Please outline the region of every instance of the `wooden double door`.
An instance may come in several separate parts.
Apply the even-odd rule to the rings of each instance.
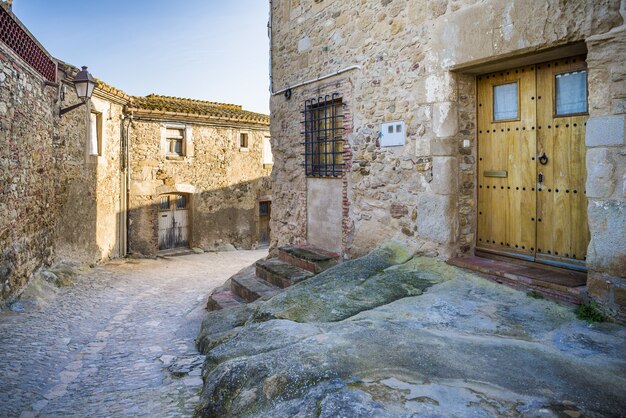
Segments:
[[[159,250],[164,250],[189,246],[189,196],[186,194],[164,194],[159,197],[159,219],[158,223],[159,231]]]
[[[586,270],[586,252],[589,239],[585,190],[585,129],[587,118],[587,75],[584,57],[574,57],[477,76],[478,157],[477,250],[581,270]]]

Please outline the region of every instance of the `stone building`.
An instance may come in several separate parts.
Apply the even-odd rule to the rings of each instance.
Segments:
[[[0,144],[0,297],[1,301],[18,295],[38,268],[60,262],[91,264],[132,253],[153,256],[159,249],[159,234],[165,237],[163,247],[193,246],[211,250],[235,247],[250,248],[268,240],[271,194],[268,178],[272,165],[267,116],[245,111],[240,106],[156,96],[133,97],[100,81],[86,105],[61,115],[60,111],[80,102],[75,93],[72,81],[79,69],[52,57],[11,11],[10,5],[0,1]],[[177,224],[185,213],[187,225]]]
[[[556,1],[452,0],[429,1],[385,0],[381,1],[271,0],[270,29],[272,70],[271,128],[275,165],[272,175],[274,204],[272,247],[305,242],[352,257],[361,255],[386,239],[401,239],[428,253],[442,257],[501,256],[582,272],[588,293],[610,312],[626,318],[626,152],[624,128],[626,108],[626,2],[618,0],[560,2]]]
[[[186,99],[150,95],[146,97],[133,97],[126,111],[133,118],[129,132],[130,154],[130,239],[131,251],[151,255],[158,251],[183,245],[212,250],[233,246],[247,249],[268,241],[269,213],[271,202],[269,179],[272,163],[267,116],[243,110],[241,106]]]

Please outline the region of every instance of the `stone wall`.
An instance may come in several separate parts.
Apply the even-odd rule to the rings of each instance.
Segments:
[[[54,176],[57,180],[58,186],[56,198],[59,210],[55,241],[57,258],[61,261],[70,261],[90,264],[120,256],[119,240],[122,217],[120,202],[122,194],[121,183],[123,176],[121,164],[121,129],[123,104],[102,98],[97,89],[88,106],[84,106],[67,113],[60,118],[59,136],[54,150],[58,156]],[[91,155],[89,147],[90,112],[98,112],[101,116],[101,155]],[[66,99],[61,106],[66,107],[79,101],[76,97],[72,85],[67,85]]]
[[[56,213],[55,194],[56,178],[49,173],[55,166],[54,145],[57,125],[54,113],[57,90],[44,84],[44,78],[34,71],[0,41],[0,145],[0,190],[1,194],[0,205],[0,300],[16,295],[25,286],[30,275],[44,263],[50,263],[53,255],[53,234]]]
[[[591,237],[589,248],[588,261],[589,274],[588,285],[590,295],[601,301],[612,311],[619,314],[622,320],[626,322],[626,136],[625,132],[626,116],[626,26],[622,26],[605,34],[597,35],[587,39],[589,53],[587,58],[590,82],[589,94],[590,114],[586,135],[588,176],[587,180],[588,214]]]
[[[271,98],[271,130],[275,158],[274,181],[273,247],[306,240],[307,209],[300,113],[305,101],[323,92],[342,91],[351,97],[346,105],[354,120],[346,137],[351,154],[350,167],[345,176],[348,211],[344,219],[344,256],[358,256],[384,240],[401,239],[426,252],[444,257],[473,253],[476,225],[476,74],[588,52],[589,76],[590,131],[595,125],[606,142],[588,143],[589,181],[601,180],[605,190],[590,193],[589,222],[592,237],[588,262],[590,278],[605,277],[603,290],[590,289],[592,296],[624,307],[623,284],[626,235],[624,228],[624,29],[625,2],[617,0],[560,2],[555,0],[509,1],[442,0],[434,2],[388,0],[377,2],[272,0],[272,77],[275,92],[306,81],[305,85],[292,88],[290,98],[278,93]],[[399,120],[406,121],[407,138],[405,147],[380,148],[380,123]],[[308,83],[326,74],[330,77]]]
[[[130,149],[131,181],[129,214],[130,218],[130,233],[129,242],[131,252],[154,256],[158,250],[158,211],[159,195],[166,193],[189,193],[191,204],[191,229],[190,246],[211,250],[226,248],[229,244],[239,248],[251,248],[257,245],[259,240],[258,229],[258,197],[270,194],[269,176],[272,166],[264,166],[262,162],[263,139],[270,134],[265,126],[240,124],[228,125],[168,118],[145,118],[135,113],[130,131]],[[167,124],[186,127],[191,136],[193,152],[179,158],[166,156],[161,141],[161,131]],[[248,133],[249,149],[240,149],[239,135],[242,131]]]

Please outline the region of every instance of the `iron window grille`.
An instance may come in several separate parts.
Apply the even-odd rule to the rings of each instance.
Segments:
[[[304,118],[303,122],[305,139],[305,161],[306,175],[313,177],[338,177],[342,175],[344,167],[343,150],[343,120],[342,101],[338,94],[334,94],[306,100],[303,112]]]

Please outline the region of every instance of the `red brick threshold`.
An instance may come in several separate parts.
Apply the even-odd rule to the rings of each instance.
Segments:
[[[448,264],[484,274],[487,279],[518,289],[538,292],[547,298],[578,305],[582,303],[586,294],[586,274],[578,272],[550,268],[539,265],[529,266],[511,261],[505,261],[479,257],[466,257],[448,259]]]

